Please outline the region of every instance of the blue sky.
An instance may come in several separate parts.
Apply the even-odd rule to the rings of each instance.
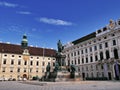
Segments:
[[[57,43],[59,39],[61,40],[63,44],[65,44],[72,41],[84,36],[97,30],[103,27],[108,24],[110,19],[116,20],[120,18],[120,0],[0,0],[0,41],[5,42],[10,42],[13,44],[20,44],[23,34],[26,33],[28,37],[29,45],[31,45],[41,47],[52,48],[56,49],[57,47]]]

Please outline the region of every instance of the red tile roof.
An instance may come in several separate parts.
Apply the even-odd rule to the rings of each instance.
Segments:
[[[23,53],[23,50],[20,45],[14,45],[14,44],[6,44],[6,43],[0,43],[0,52],[2,52],[2,53],[11,53],[12,54],[13,53],[13,54],[22,54]],[[28,47],[28,50],[29,50],[30,55],[35,55],[35,56],[43,56],[43,52],[44,52],[44,56],[55,56],[56,55],[56,50],[53,49],[45,49],[45,48],[44,49],[39,47]],[[44,51],[43,51],[44,50]]]

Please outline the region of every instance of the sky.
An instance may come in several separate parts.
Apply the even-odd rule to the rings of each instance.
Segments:
[[[28,44],[33,46],[49,48],[57,49],[57,43],[60,39],[63,45],[69,42],[71,42],[84,36],[96,31],[97,30],[109,24],[109,20],[111,19],[115,20],[120,19],[120,0],[0,0],[0,42],[9,42],[12,44],[20,44],[22,39],[22,35],[26,34],[28,38]]]

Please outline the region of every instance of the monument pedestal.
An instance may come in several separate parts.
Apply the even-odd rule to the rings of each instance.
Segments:
[[[64,81],[68,81],[70,78],[70,73],[68,72],[58,71],[57,74],[55,81],[57,82]]]

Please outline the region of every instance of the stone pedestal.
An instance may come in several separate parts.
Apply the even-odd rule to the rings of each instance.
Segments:
[[[57,74],[55,81],[59,82],[62,81],[68,81],[70,78],[70,73],[68,72],[58,71]]]

